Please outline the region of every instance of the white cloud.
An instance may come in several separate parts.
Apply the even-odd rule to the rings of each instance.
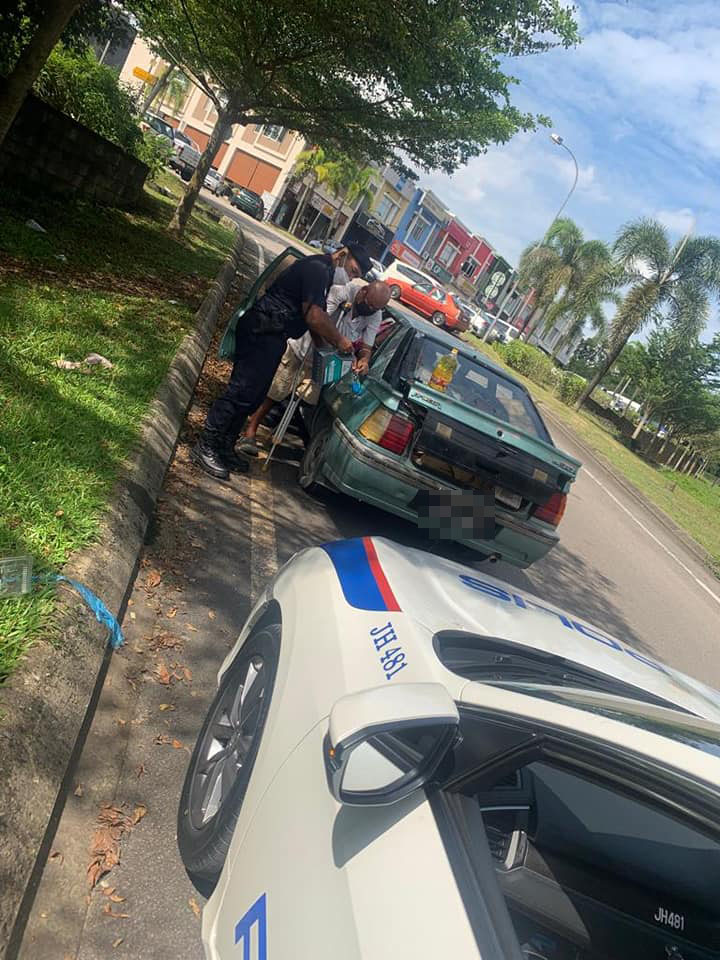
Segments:
[[[656,210],[653,215],[655,219],[659,220],[667,229],[673,233],[683,235],[694,229],[696,218],[692,210],[688,208],[683,208],[674,210]]]

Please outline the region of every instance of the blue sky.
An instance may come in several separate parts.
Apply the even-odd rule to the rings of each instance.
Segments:
[[[639,216],[655,216],[679,237],[694,220],[697,234],[720,234],[720,191],[718,181],[720,153],[720,3],[700,0],[581,0],[577,11],[584,41],[575,50],[558,50],[511,62],[509,71],[522,82],[514,89],[513,100],[520,108],[552,117],[552,126],[573,150],[580,166],[579,185],[566,211],[589,236],[612,241],[620,224]],[[486,237],[514,265],[524,247],[543,235],[572,182],[573,170],[571,158],[549,140],[549,130],[542,128],[532,134],[519,134],[505,146],[491,149],[449,178],[440,174],[421,177],[421,184],[434,190],[467,225]],[[712,329],[720,329],[715,310]]]

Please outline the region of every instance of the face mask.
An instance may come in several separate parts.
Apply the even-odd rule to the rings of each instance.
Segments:
[[[345,285],[349,283],[350,279],[344,267],[336,267],[334,271],[333,282],[336,285]]]
[[[364,317],[368,317],[372,315],[377,311],[371,306],[367,302],[363,302],[359,303],[356,302],[355,307],[355,312],[357,316]]]

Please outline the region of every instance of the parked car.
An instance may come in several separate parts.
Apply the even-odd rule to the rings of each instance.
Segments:
[[[188,144],[183,140],[178,140],[176,152],[169,162],[170,167],[178,172],[184,181],[189,181],[198,165],[201,155],[199,149],[193,145],[191,140]]]
[[[359,398],[349,390],[348,377],[324,389],[319,406],[307,421],[310,437],[298,478],[306,490],[322,484],[421,525],[426,523],[427,494],[470,492],[489,495],[488,524],[478,526],[479,537],[455,527],[446,538],[524,568],[544,556],[558,541],[557,527],[565,511],[567,496],[581,464],[556,447],[527,389],[483,354],[440,329],[435,330],[401,308],[390,306],[386,312],[389,322],[372,359],[367,388]],[[458,365],[446,390],[435,389],[431,383],[439,360],[456,348]]]
[[[230,200],[231,205],[258,220],[264,220],[264,204],[261,197],[254,191],[246,187],[240,187]]]
[[[397,279],[414,283],[420,283],[424,282],[432,285],[436,285],[437,279],[426,273],[399,260],[395,260],[392,264],[385,268],[379,278],[390,284]]]
[[[422,281],[415,283],[398,277],[389,281],[391,295],[393,299],[399,300],[431,320],[434,325],[459,332],[467,328],[461,320],[460,311],[451,296],[445,289],[427,281]]]
[[[147,111],[140,123],[140,126],[143,131],[149,130],[161,137],[169,141],[172,146],[175,147],[176,130],[172,125],[157,115]]]
[[[193,140],[184,132],[176,129],[174,132],[174,145],[178,151],[184,146],[190,147],[196,152],[200,153],[198,144]]]
[[[382,280],[385,267],[377,260],[371,257],[370,259],[371,267],[366,276],[369,281]]]
[[[335,252],[343,246],[342,242],[333,239],[329,240],[325,239],[312,239],[308,245],[327,254],[331,254]]]
[[[224,185],[224,179],[215,168],[210,168],[204,180],[204,187],[216,195],[221,195]]]
[[[478,310],[470,322],[470,327],[473,333],[482,337],[492,321],[492,317],[480,310]]]
[[[490,322],[492,329],[488,337],[488,343],[498,342],[509,343],[519,337],[520,330],[511,324],[497,318],[490,317]]]
[[[202,938],[206,960],[332,960],[343,957],[371,960],[551,960],[707,958],[717,957],[720,865],[720,695],[639,648],[516,584],[379,538],[366,538],[309,547],[287,562],[262,592],[218,673],[218,687],[192,751],[179,805],[177,835],[182,861],[201,894],[211,895],[202,912]]]

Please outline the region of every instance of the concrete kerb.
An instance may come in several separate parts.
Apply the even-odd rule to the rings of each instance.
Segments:
[[[11,958],[17,954],[38,883],[59,822],[111,657],[104,630],[73,592],[64,590],[57,607],[58,631],[64,640],[60,650],[42,642],[1,691],[0,756],[0,905],[0,956]],[[239,227],[233,248],[195,316],[193,328],[184,338],[144,421],[138,446],[122,472],[104,520],[99,542],[73,558],[64,573],[87,584],[122,622],[145,535],[222,307],[238,268],[245,239]]]
[[[683,545],[709,572],[714,573],[712,558],[708,552],[661,509],[653,503],[633,484],[621,475],[608,460],[588,445],[570,428],[548,410],[547,406],[542,405],[544,417],[553,429],[564,434],[583,451],[584,455],[596,463],[611,476],[614,482],[619,486],[643,508],[671,535],[680,541]]]

